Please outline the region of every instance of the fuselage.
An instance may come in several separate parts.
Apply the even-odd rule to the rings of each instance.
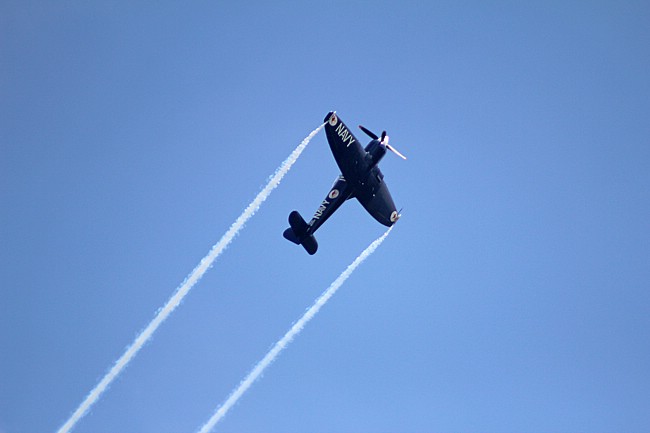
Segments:
[[[382,144],[378,139],[373,139],[365,148],[366,154],[365,159],[368,163],[369,167],[369,171],[378,164],[380,160],[384,157],[387,151],[386,146]]]

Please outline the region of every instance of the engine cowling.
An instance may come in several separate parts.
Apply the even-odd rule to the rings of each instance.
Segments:
[[[379,140],[373,140],[366,146],[365,150],[367,153],[366,157],[371,167],[376,166],[386,153],[386,145],[381,144]]]

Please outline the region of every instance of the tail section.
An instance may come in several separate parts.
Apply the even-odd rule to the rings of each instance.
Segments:
[[[303,246],[307,252],[311,255],[315,254],[318,248],[317,242],[314,236],[310,234],[307,234],[308,229],[308,225],[302,217],[297,211],[292,211],[289,216],[289,221],[290,227],[284,231],[283,236],[288,240],[296,244]]]

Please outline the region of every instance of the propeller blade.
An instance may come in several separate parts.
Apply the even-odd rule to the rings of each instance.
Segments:
[[[407,158],[398,151],[395,148],[390,145],[386,143],[386,147],[393,152],[403,159],[406,160]]]
[[[381,139],[374,133],[363,126],[359,124],[359,128],[365,133],[373,139],[378,140],[390,150],[405,160],[408,159],[388,143],[389,142],[389,138],[387,135],[386,131],[383,131],[381,135]]]
[[[363,126],[361,125],[359,125],[359,127],[363,132],[369,136],[374,139],[378,139],[379,137],[375,134]]]

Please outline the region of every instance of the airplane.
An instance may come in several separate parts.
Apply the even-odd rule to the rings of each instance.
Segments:
[[[288,218],[290,226],[282,233],[286,239],[298,245],[302,245],[309,255],[314,255],[319,247],[313,233],[346,201],[354,197],[380,223],[390,228],[400,217],[387,186],[383,180],[384,176],[377,165],[389,149],[403,159],[407,158],[389,144],[389,138],[384,130],[380,137],[359,124],[360,129],[372,139],[365,149],[333,110],[324,118],[326,135],[332,152],[342,174],[336,180],[334,184],[308,224],[297,210],[292,211]]]

